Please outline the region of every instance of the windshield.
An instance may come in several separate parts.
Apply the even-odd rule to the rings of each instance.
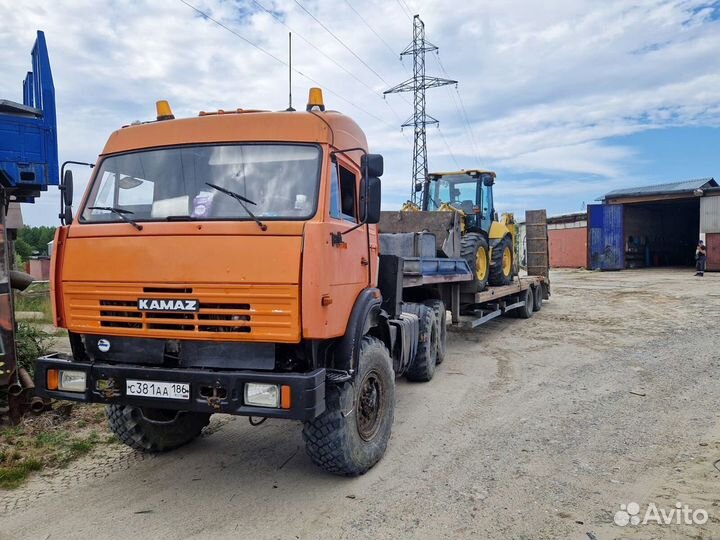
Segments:
[[[479,200],[478,190],[480,181],[465,174],[460,174],[456,175],[449,175],[443,176],[433,182],[434,187],[430,203],[431,209],[436,210],[444,203],[448,203],[457,208],[461,209],[467,213],[471,213]]]
[[[248,220],[252,219],[246,210],[232,196],[206,185],[210,183],[239,195],[254,204],[244,203],[254,215],[265,220],[282,219],[306,219],[315,214],[320,168],[320,148],[314,145],[284,144],[241,144],[237,145],[211,145],[162,149],[130,153],[109,157],[103,160],[95,179],[81,218],[84,222],[113,222],[122,220],[121,213],[135,221],[158,221],[172,219]]]

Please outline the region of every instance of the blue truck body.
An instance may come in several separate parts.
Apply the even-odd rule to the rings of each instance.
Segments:
[[[38,30],[36,42],[32,50],[32,71],[28,72],[23,84],[23,102],[19,103],[5,99],[0,99],[0,183],[16,202],[31,202],[51,185],[59,185],[58,157],[57,126],[54,85],[44,33]]]

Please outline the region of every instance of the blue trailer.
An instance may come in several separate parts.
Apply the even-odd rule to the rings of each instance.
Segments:
[[[50,186],[59,184],[57,128],[54,85],[44,33],[38,30],[36,41],[32,49],[32,71],[28,72],[23,83],[22,103],[0,98],[0,184],[13,202],[31,202]]]

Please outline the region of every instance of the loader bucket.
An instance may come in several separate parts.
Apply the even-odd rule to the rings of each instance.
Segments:
[[[395,211],[383,211],[378,225],[380,233],[404,233],[429,232],[435,236],[437,257],[460,258],[460,241],[461,233],[460,228],[461,218],[457,212],[431,211],[415,211],[411,212]]]

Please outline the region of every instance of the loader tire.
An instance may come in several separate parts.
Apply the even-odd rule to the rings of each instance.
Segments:
[[[136,450],[152,453],[164,452],[180,447],[194,440],[209,423],[210,414],[193,412],[149,408],[126,405],[108,405],[106,410],[109,426],[113,433],[125,444]]]
[[[433,299],[424,301],[424,304],[432,309],[435,313],[437,326],[438,326],[438,343],[437,350],[436,365],[439,365],[443,362],[445,355],[447,339],[447,313],[445,305],[442,300]]]
[[[461,257],[467,261],[474,276],[474,280],[462,283],[461,288],[461,292],[470,293],[475,293],[480,292],[486,288],[490,273],[490,268],[489,249],[487,240],[482,234],[472,232],[464,235],[461,239]]]
[[[436,321],[435,311],[430,307],[420,304],[418,312],[419,324],[419,336],[416,354],[406,373],[406,377],[409,381],[418,382],[428,382],[433,378],[437,362],[437,358],[439,338],[439,326]]]
[[[514,265],[512,243],[510,236],[506,236],[492,249],[492,258],[490,268],[489,283],[493,286],[502,286],[511,284],[513,277],[513,269]]]
[[[358,370],[355,381],[339,384],[328,384],[326,388],[326,410],[314,420],[306,421],[302,433],[307,453],[313,463],[328,472],[345,476],[358,476],[364,474],[380,460],[384,454],[389,440],[394,419],[395,397],[395,381],[391,358],[383,343],[375,337],[364,336],[360,344]]]

